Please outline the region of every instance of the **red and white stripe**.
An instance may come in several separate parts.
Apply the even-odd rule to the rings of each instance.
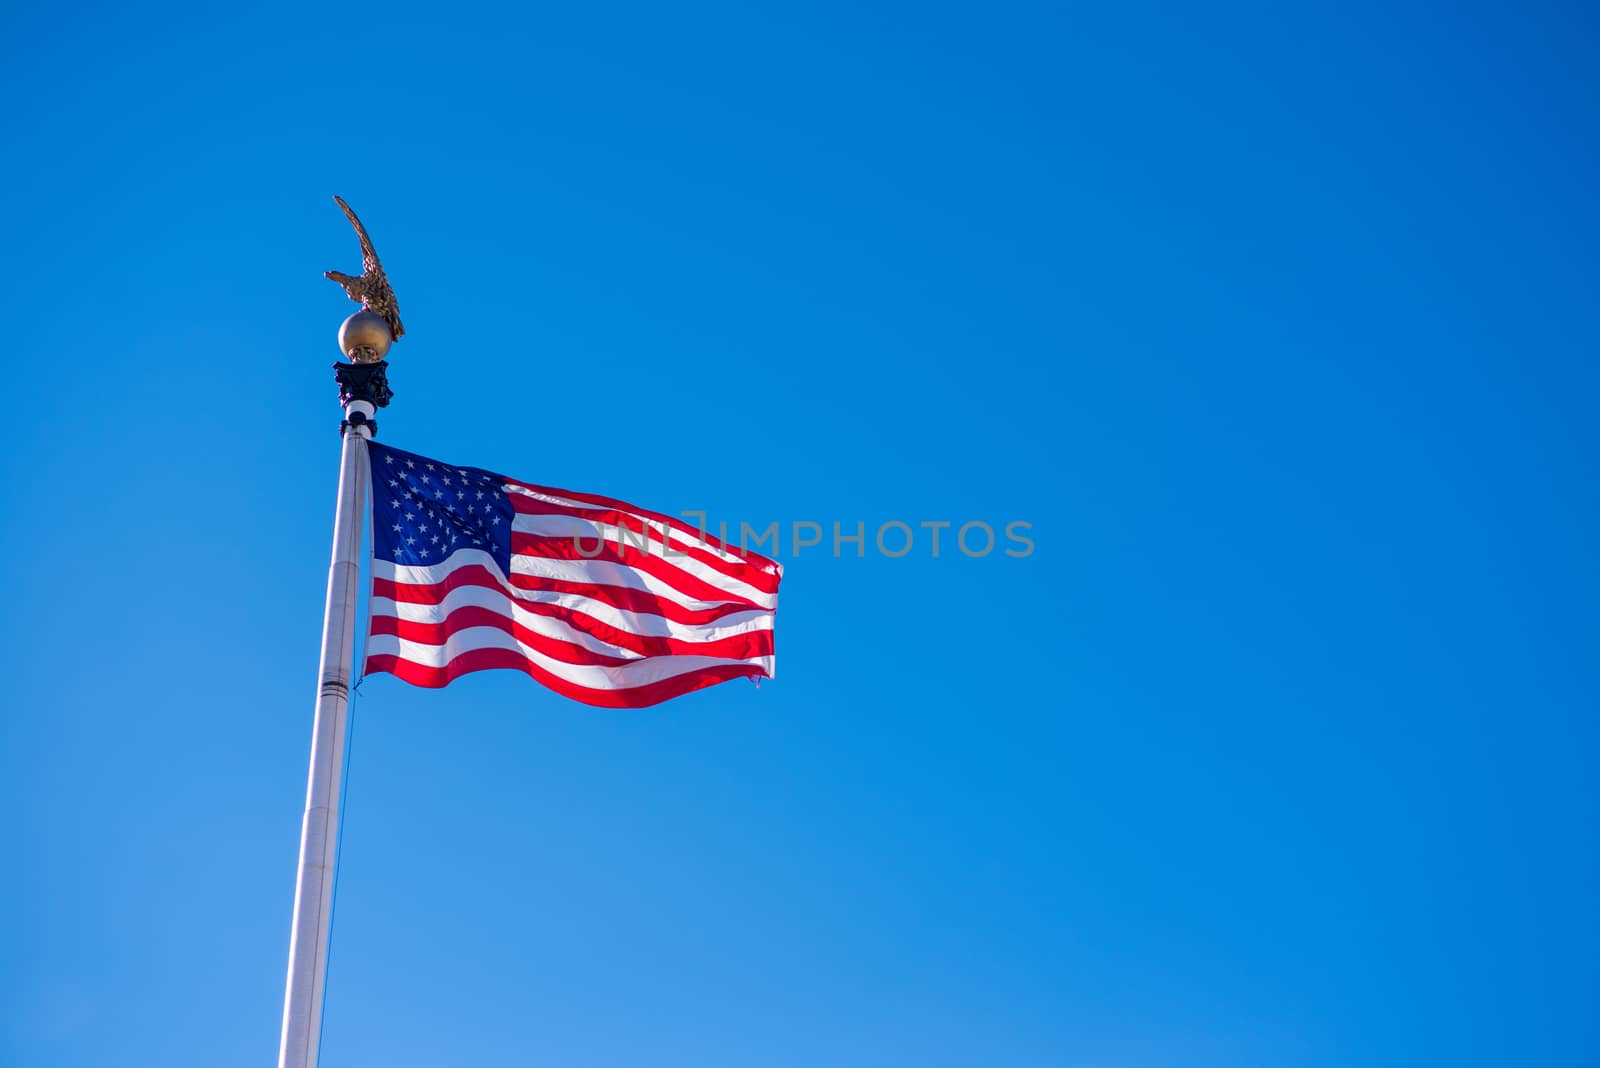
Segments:
[[[733,678],[774,676],[774,620],[782,565],[759,555],[727,546],[676,520],[611,499],[508,480],[503,487],[514,509],[509,574],[483,549],[459,549],[437,565],[407,566],[375,558],[365,673],[387,672],[418,686],[441,687],[465,673],[491,668],[520,669],[558,693],[597,707],[642,707]],[[590,559],[578,551],[575,530],[586,554],[604,537],[604,547]],[[650,551],[637,548],[641,529],[649,532]],[[620,552],[617,527],[627,528]]]

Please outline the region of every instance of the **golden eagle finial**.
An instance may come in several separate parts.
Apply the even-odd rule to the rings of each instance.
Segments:
[[[350,299],[383,318],[387,324],[393,339],[399,339],[404,333],[398,310],[397,300],[366,230],[357,216],[342,198],[335,194],[334,198],[356,231],[362,250],[363,271],[360,276],[353,277],[337,271],[326,271],[325,276],[341,285]]]

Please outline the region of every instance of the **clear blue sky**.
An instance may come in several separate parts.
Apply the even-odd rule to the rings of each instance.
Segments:
[[[14,7],[0,36],[4,153],[4,526],[4,786],[8,820],[0,1061],[18,1065],[188,1068],[271,1063],[276,1049],[337,460],[333,330],[352,307],[320,271],[358,265],[335,191],[364,215],[399,293],[410,335],[394,350],[383,440],[456,463],[736,522],[1030,521],[1030,558],[787,556],[774,683],[732,683],[639,713],[604,712],[559,699],[518,674],[482,673],[435,692],[370,678],[357,703],[323,1056],[325,1065],[795,1066],[1593,1065],[1598,1059],[1597,744],[1596,22],[1581,6],[1043,7],[594,6]]]

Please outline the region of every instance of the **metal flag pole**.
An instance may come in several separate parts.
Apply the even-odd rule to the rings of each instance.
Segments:
[[[279,1068],[315,1068],[318,1057],[340,819],[339,805],[346,735],[355,616],[358,605],[363,516],[370,477],[366,443],[376,433],[375,411],[390,401],[384,358],[392,342],[404,334],[394,297],[364,227],[341,198],[335,198],[358,233],[363,253],[363,274],[357,277],[326,271],[363,308],[349,317],[339,329],[340,349],[352,362],[333,365],[346,417],[341,424],[342,445],[308,782],[298,864],[279,1055]]]

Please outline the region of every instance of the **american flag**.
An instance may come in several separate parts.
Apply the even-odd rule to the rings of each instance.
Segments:
[[[759,555],[727,546],[686,524],[609,498],[539,486],[471,467],[457,467],[371,441],[373,548],[370,624],[364,673],[387,672],[418,686],[439,687],[468,672],[491,668],[519,669],[562,695],[596,706],[643,707],[735,677],[773,677],[774,619],[782,565]]]

